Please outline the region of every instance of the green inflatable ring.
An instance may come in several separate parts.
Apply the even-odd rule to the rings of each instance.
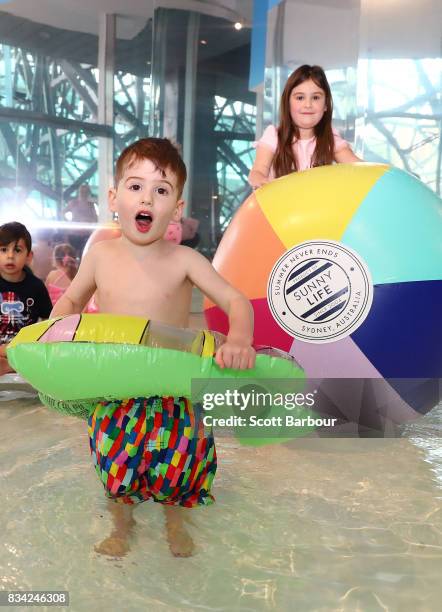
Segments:
[[[215,350],[226,338],[220,334],[203,330],[178,329],[143,318],[102,314],[76,314],[40,322],[23,328],[8,346],[7,354],[10,365],[38,391],[43,402],[50,407],[64,413],[87,417],[98,401],[135,397],[164,396],[191,397],[193,379],[304,379],[304,372],[286,353],[272,350],[257,355],[255,368],[248,370],[220,369],[214,361]]]

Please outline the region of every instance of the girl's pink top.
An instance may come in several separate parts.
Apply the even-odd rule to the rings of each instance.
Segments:
[[[50,298],[53,305],[57,304],[56,303],[65,292],[67,288],[63,288],[56,286],[58,285],[49,284],[47,287]]]
[[[316,136],[309,139],[294,139],[292,143],[292,148],[298,162],[299,170],[305,170],[311,167],[311,163],[316,144]],[[256,146],[263,145],[271,149],[274,154],[276,152],[278,143],[278,135],[276,127],[273,125],[269,125],[265,130],[261,138],[256,142]],[[333,129],[334,141],[334,149],[335,153],[346,147],[349,147],[349,143],[342,138],[337,131]],[[271,176],[274,177],[273,168],[271,170]]]
[[[66,274],[63,270],[58,277],[57,275],[55,280],[47,285],[47,289],[51,300],[53,305],[57,304],[56,303],[65,292],[68,287],[61,287],[55,283],[60,281]]]

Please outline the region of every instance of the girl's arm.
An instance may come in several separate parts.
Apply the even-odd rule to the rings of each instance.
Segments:
[[[56,303],[51,313],[51,317],[80,313],[83,309],[96,290],[95,275],[95,269],[97,252],[101,247],[101,243],[93,245],[81,262],[78,272],[66,291]]]
[[[255,189],[270,181],[269,176],[274,154],[270,148],[264,145],[258,145],[256,152],[256,156],[255,161],[248,177],[248,181],[254,190]]]
[[[46,286],[51,283],[52,283],[54,276],[55,270],[51,270],[48,274],[46,278],[45,283]]]
[[[345,163],[362,162],[365,161],[357,157],[349,146],[346,146],[337,151],[334,154],[334,158],[337,163]]]

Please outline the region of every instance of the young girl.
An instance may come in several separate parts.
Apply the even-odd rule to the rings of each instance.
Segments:
[[[70,285],[78,270],[76,258],[76,253],[74,249],[70,244],[65,243],[56,245],[53,252],[53,264],[55,269],[48,273],[45,284],[47,288],[53,305],[54,305]]]
[[[320,66],[303,65],[291,74],[287,81],[281,98],[280,111],[280,123],[277,129],[273,124],[267,127],[257,145],[256,159],[248,178],[250,185],[255,189],[275,178],[297,171],[305,170],[312,167],[331,164],[335,161],[339,163],[348,163],[362,161],[353,152],[349,145],[332,127],[333,102],[330,88],[323,70]]]

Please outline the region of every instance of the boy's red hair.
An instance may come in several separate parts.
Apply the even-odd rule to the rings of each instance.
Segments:
[[[181,196],[187,176],[186,168],[184,163],[176,146],[168,138],[145,138],[137,141],[123,150],[116,163],[115,178],[115,187],[117,187],[126,169],[135,162],[145,159],[149,160],[154,163],[157,168],[163,172],[168,169],[176,176],[177,182],[178,195]]]

